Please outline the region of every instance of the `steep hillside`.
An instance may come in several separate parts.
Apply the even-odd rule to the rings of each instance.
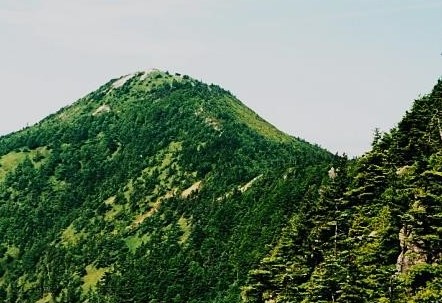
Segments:
[[[243,287],[242,298],[245,302],[442,302],[442,124],[442,81],[438,81],[431,94],[416,101],[395,129],[385,134],[376,133],[372,150],[360,158],[350,162],[343,158],[329,172],[329,179],[324,181],[319,198],[313,197],[307,205],[312,206],[294,215],[269,253],[261,260],[260,265],[249,272],[248,283]]]
[[[228,92],[215,85],[206,85],[187,76],[154,71],[131,74],[111,81],[73,104],[50,116],[34,126],[0,138],[0,302],[234,302],[240,300],[240,286],[246,283],[247,274],[269,250],[290,218],[308,208],[307,203],[317,195],[317,187],[335,157],[320,148],[282,133],[256,115]]]

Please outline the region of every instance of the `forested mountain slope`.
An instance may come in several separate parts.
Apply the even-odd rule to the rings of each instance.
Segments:
[[[242,301],[248,302],[442,302],[442,123],[442,81],[439,80],[432,93],[416,101],[397,126],[387,134],[375,134],[372,150],[354,161],[347,161],[344,157],[329,172],[329,177],[322,185],[319,198],[312,197],[303,211],[295,213],[270,252],[261,260],[260,265],[249,271],[248,283],[242,288]]]
[[[277,241],[283,227],[307,210],[318,195],[318,187],[330,166],[337,159],[325,150],[284,134],[260,118],[228,92],[215,85],[206,85],[187,76],[154,71],[131,74],[111,81],[73,104],[48,117],[36,125],[0,138],[0,302],[236,302],[240,300],[240,286],[245,285],[249,270],[258,267],[259,262]],[[416,164],[413,152],[404,149],[404,153],[411,153],[407,171],[438,179],[439,173]],[[384,159],[384,147],[390,143],[387,137],[377,144],[380,161]],[[398,248],[397,233],[402,225],[393,221],[391,229],[397,228],[391,240]],[[364,182],[372,179],[362,174],[360,194],[365,191]],[[366,157],[368,163],[379,159],[374,155]],[[438,137],[432,136],[430,141],[438,145]],[[384,211],[383,201],[378,208],[372,211]],[[321,264],[323,257],[318,255],[315,264]],[[410,226],[416,215],[410,212]],[[427,163],[438,166],[436,158]],[[404,180],[415,181],[406,173]],[[353,197],[360,197],[355,186]],[[397,257],[397,250],[387,255]],[[339,254],[343,244],[339,241]]]

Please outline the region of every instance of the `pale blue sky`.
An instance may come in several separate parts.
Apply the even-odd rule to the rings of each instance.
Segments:
[[[5,134],[33,123],[67,105],[111,79],[136,71],[155,68],[187,74],[205,82],[218,84],[231,91],[246,104],[274,125],[288,133],[318,144],[332,151],[346,152],[351,155],[358,155],[369,148],[374,127],[387,130],[394,126],[418,96],[429,92],[442,73],[442,0],[276,0],[272,1],[230,0],[167,0],[157,1],[135,0],[21,0],[0,0],[0,134]]]

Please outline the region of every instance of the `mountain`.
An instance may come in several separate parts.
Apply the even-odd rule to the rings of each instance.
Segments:
[[[394,129],[387,133],[375,133],[371,151],[351,162],[342,157],[329,172],[329,178],[321,185],[319,197],[313,197],[304,205],[311,205],[305,211],[294,213],[271,249],[255,268],[249,271],[248,281],[242,289],[242,302],[410,302],[419,303],[442,302],[442,124],[442,80],[439,80],[431,93],[414,102],[412,107]]]
[[[0,302],[239,302],[241,287],[247,283],[249,272],[259,266],[260,261],[276,247],[281,234],[294,224],[294,218],[308,214],[312,201],[319,199],[318,188],[331,165],[336,165],[342,160],[317,146],[284,134],[262,119],[229,92],[215,85],[208,85],[187,76],[152,70],[128,75],[112,80],[91,93],[33,126],[0,138]]]

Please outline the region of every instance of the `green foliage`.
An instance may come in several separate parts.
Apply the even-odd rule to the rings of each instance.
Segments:
[[[245,284],[248,271],[258,265],[294,214],[301,214],[308,209],[308,193],[314,196],[314,189],[321,181],[327,167],[335,158],[324,150],[283,134],[260,118],[228,92],[215,85],[207,85],[186,76],[154,71],[148,73],[136,73],[110,82],[71,105],[50,116],[34,126],[0,139],[0,302],[232,302],[240,300],[240,286]]]
[[[242,302],[442,302],[441,270],[442,254],[442,159],[440,151],[442,147],[442,129],[440,124],[442,105],[442,81],[439,81],[431,94],[416,101],[395,129],[385,135],[376,130],[371,151],[352,162],[340,157],[329,172],[330,179],[324,181],[317,195],[307,193],[304,200],[309,201],[310,208],[294,214],[270,252],[263,258],[258,266],[249,271],[247,283],[242,287]]]

